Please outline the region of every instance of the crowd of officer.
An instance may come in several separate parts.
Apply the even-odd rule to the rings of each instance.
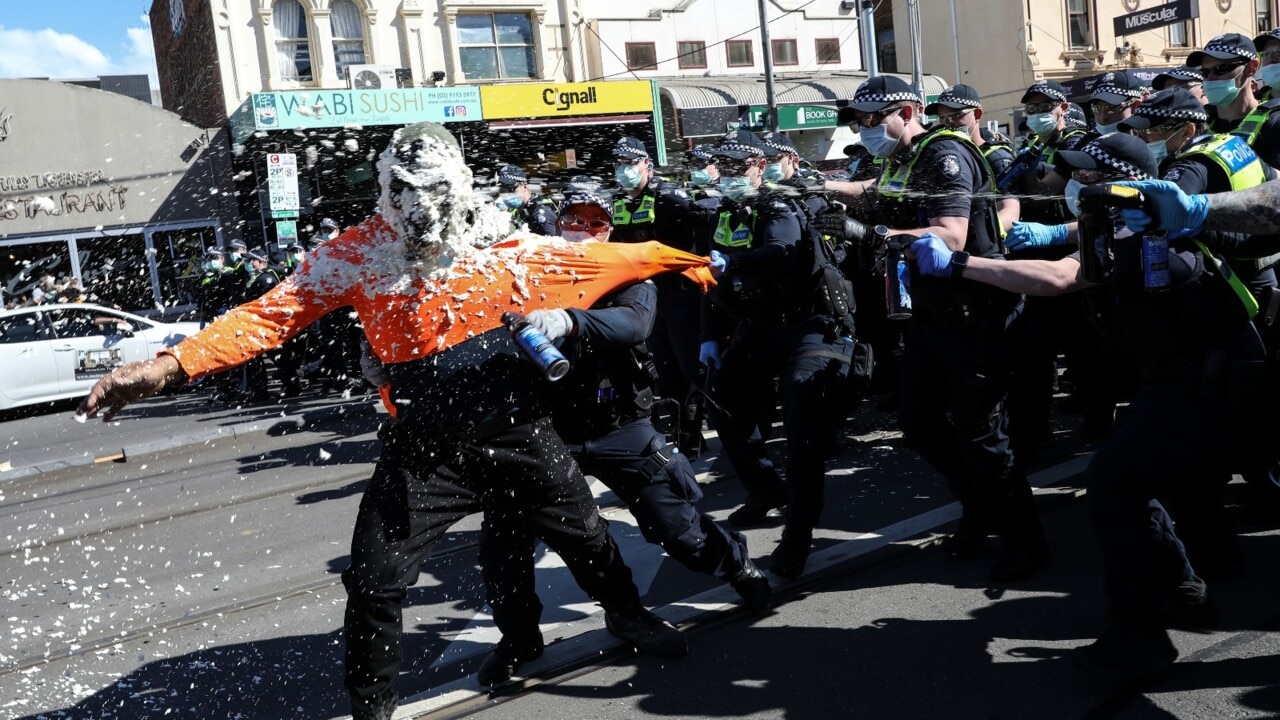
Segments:
[[[1129,73],[1107,73],[1093,89],[1086,114],[1056,81],[1037,81],[1022,95],[1026,133],[1017,142],[983,127],[982,97],[972,86],[954,85],[929,106],[902,80],[884,75],[864,82],[839,116],[860,138],[846,150],[849,171],[827,175],[811,171],[786,135],[739,130],[687,152],[684,185],[660,178],[645,143],[629,136],[615,144],[613,199],[594,202],[593,236],[615,242],[660,241],[710,258],[719,283],[706,295],[674,275],[657,283],[643,313],[643,352],[657,372],[643,394],[645,432],[613,459],[637,468],[648,452],[671,448],[648,418],[666,399],[678,452],[697,454],[704,417],[747,495],[727,524],[744,529],[781,515],[785,529],[767,567],[783,578],[802,574],[821,515],[824,469],[844,420],[861,398],[879,393],[881,407],[896,407],[905,442],[944,476],[964,515],[943,546],[952,557],[972,556],[994,535],[1002,542],[990,571],[996,582],[1029,578],[1050,561],[1050,545],[1034,507],[1025,467],[1049,440],[1053,394],[1068,387],[1084,419],[1080,436],[1099,443],[1087,476],[1092,529],[1102,550],[1111,622],[1078,658],[1092,669],[1120,670],[1171,661],[1177,655],[1165,631],[1170,624],[1209,624],[1216,615],[1204,578],[1232,574],[1241,558],[1221,497],[1232,474],[1242,474],[1274,500],[1277,454],[1264,439],[1276,388],[1279,238],[1183,228],[1134,235],[1118,219],[1137,200],[1109,189],[1118,181],[1166,180],[1188,195],[1244,190],[1275,178],[1280,158],[1280,100],[1270,90],[1280,79],[1280,31],[1260,36],[1221,35],[1148,87]],[[615,433],[635,420],[633,400],[618,404],[614,385],[593,374],[574,396],[575,417],[602,416]],[[537,212],[515,213],[531,203],[525,175],[512,167],[500,175],[513,222],[546,233]],[[576,315],[539,326],[571,348],[594,345],[592,325]],[[785,465],[766,450],[781,405]],[[484,679],[503,681],[527,654],[505,657]],[[648,536],[679,557],[668,533]],[[1169,453],[1169,447],[1205,448],[1202,453]],[[565,207],[554,230],[565,232]]]

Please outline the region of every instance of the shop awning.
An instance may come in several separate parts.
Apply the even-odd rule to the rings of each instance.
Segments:
[[[664,111],[676,113],[682,137],[696,137],[723,134],[726,123],[736,120],[749,107],[768,105],[764,76],[749,75],[730,78],[666,78],[657,80]],[[818,105],[842,107],[852,98],[858,86],[868,78],[866,72],[843,72],[839,73],[817,73],[800,76],[775,76],[775,94],[779,105]],[[944,78],[933,75],[924,75],[921,80],[926,98],[937,96],[949,85]],[[893,74],[911,83],[910,75]]]
[[[611,125],[633,123],[646,123],[651,121],[651,117],[645,113],[635,115],[578,116],[554,118],[539,118],[519,120],[498,120],[487,122],[491,129],[511,128],[530,129],[570,126]]]

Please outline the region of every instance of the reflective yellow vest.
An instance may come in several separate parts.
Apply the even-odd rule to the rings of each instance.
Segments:
[[[623,198],[616,199],[612,207],[613,225],[617,226],[655,222],[655,197],[645,193],[638,208],[633,213],[627,210],[627,200]]]
[[[1210,135],[1194,139],[1190,145],[1174,155],[1174,159],[1183,159],[1196,156],[1202,156],[1208,159],[1223,170],[1229,178],[1232,191],[1244,190],[1263,183],[1266,179],[1263,164],[1245,140],[1233,133]]]
[[[714,242],[718,245],[731,248],[749,248],[753,242],[753,226],[757,211],[752,207],[750,222],[745,224],[740,223],[736,228],[732,226],[732,212],[723,210],[719,215],[719,221],[713,237]]]

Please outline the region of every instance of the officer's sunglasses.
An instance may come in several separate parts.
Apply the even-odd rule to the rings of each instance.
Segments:
[[[1135,104],[1136,99],[1117,104],[1113,104],[1098,100],[1090,103],[1090,109],[1094,115],[1111,115],[1131,107]]]
[[[1159,136],[1170,135],[1178,131],[1186,125],[1187,121],[1176,123],[1170,123],[1143,129],[1134,129],[1131,134],[1144,139],[1153,136]]]
[[[633,166],[643,162],[646,158],[642,157],[636,158],[632,158],[614,157],[614,163],[615,167],[628,166]]]
[[[1263,51],[1259,51],[1259,58],[1262,64],[1280,63],[1280,48]]]
[[[560,223],[562,230],[579,231],[585,231],[594,235],[600,234],[610,229],[611,225],[606,221],[598,219],[587,219],[576,216],[562,216]]]
[[[937,116],[938,121],[945,125],[953,127],[963,124],[966,117],[975,111],[970,109],[944,113],[940,112]]]
[[[718,158],[715,162],[717,169],[722,176],[743,176],[749,168],[753,167],[754,163],[748,159],[741,159]]]
[[[1061,103],[1056,101],[1047,101],[1045,102],[1024,105],[1024,113],[1028,115],[1035,115],[1050,112],[1059,107]]]
[[[898,105],[885,108],[878,111],[867,113],[856,119],[852,124],[867,128],[875,127],[881,124],[890,117],[904,109],[906,105]]]
[[[1104,182],[1123,180],[1127,176],[1108,170],[1086,169],[1079,169],[1072,171],[1071,178],[1084,185],[1092,185]]]
[[[1212,77],[1225,77],[1234,74],[1236,70],[1245,66],[1249,60],[1241,60],[1241,61],[1223,64],[1210,68],[1200,67],[1201,74],[1207,78]]]

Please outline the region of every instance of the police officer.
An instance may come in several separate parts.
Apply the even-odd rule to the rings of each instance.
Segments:
[[[765,448],[777,402],[775,382],[786,361],[790,331],[788,323],[795,320],[794,253],[802,235],[803,213],[788,196],[768,189],[763,182],[767,150],[752,132],[740,130],[725,135],[715,150],[720,177],[719,188],[724,197],[712,239],[713,271],[721,273],[719,283],[703,301],[702,339],[699,360],[712,371],[712,418],[725,455],[747,491],[747,501],[729,516],[730,523],[740,528],[762,523],[770,511],[785,505],[787,491]]]
[[[652,424],[653,388],[652,364],[643,341],[650,335],[657,308],[657,294],[652,282],[632,285],[600,301],[588,310],[566,309],[539,310],[528,314],[526,320],[553,341],[563,338],[562,350],[570,361],[571,372],[554,387],[552,418],[557,432],[566,442],[583,472],[601,480],[632,510],[646,539],[663,547],[672,558],[689,568],[728,582],[754,611],[767,608],[771,585],[750,559],[744,535],[723,529],[692,505],[703,496],[691,466]],[[540,655],[544,644],[537,625],[541,609],[534,583],[534,536],[515,519],[489,516],[483,525],[480,550],[488,600],[502,638],[479,670],[478,681],[488,687],[507,682],[521,664]],[[570,240],[609,240],[610,199],[587,188],[568,187],[560,220],[562,234]]]
[[[497,176],[501,189],[497,199],[499,206],[510,213],[513,227],[518,228],[527,226],[531,232],[544,235],[556,235],[557,208],[553,199],[532,195],[528,185],[528,177],[522,169],[511,165],[504,165],[499,170]]]
[[[715,164],[715,160],[712,145],[700,144],[693,147],[687,155],[687,162],[689,169],[689,177],[688,188],[692,197],[698,199],[700,195],[705,196],[707,189],[714,188],[719,176]]]
[[[319,224],[318,229],[312,237],[311,241],[313,248],[318,247],[338,237],[341,231],[340,226],[336,220],[326,217],[321,220]]]
[[[1280,27],[1257,36],[1253,40],[1255,48],[1258,53],[1260,65],[1255,77],[1262,84],[1257,93],[1259,104],[1266,105],[1271,99],[1280,98],[1280,93],[1276,93],[1275,89],[1280,86]]]
[[[950,554],[974,553],[992,530],[1000,535],[1005,545],[992,566],[992,579],[1009,582],[1029,576],[1047,562],[1049,553],[1032,500],[1030,488],[1010,449],[1004,405],[1010,360],[1006,327],[1021,305],[1022,296],[957,279],[936,280],[911,273],[912,317],[905,332],[900,419],[905,438],[946,478],[965,511],[959,527],[946,543]],[[895,233],[940,235],[952,252],[1000,259],[998,214],[990,193],[994,182],[979,151],[968,136],[943,127],[927,130],[922,126],[923,104],[914,90],[898,77],[882,76],[861,83],[851,104],[862,141],[873,154],[888,160],[874,191],[880,220]],[[1064,110],[1061,104],[1049,114]]]
[[[1203,104],[1208,104],[1203,91],[1204,78],[1196,67],[1181,66],[1156,75],[1152,81],[1153,90],[1157,92],[1163,90],[1175,87],[1179,87],[1187,90],[1199,101]]]
[[[206,250],[202,267],[203,271],[197,286],[196,293],[199,319],[202,325],[210,323],[229,306],[231,287],[225,278],[231,271],[225,267],[225,254],[220,248],[212,247]]]
[[[1261,65],[1254,41],[1234,32],[1214,37],[1201,49],[1188,56],[1187,64],[1197,66],[1205,79],[1204,93],[1210,105],[1210,129],[1216,133],[1231,133],[1239,136],[1247,142],[1262,161],[1273,169],[1280,168],[1280,119],[1272,110],[1280,104],[1271,99],[1262,104],[1252,91],[1252,86]]]
[[[705,196],[708,206],[697,212],[692,210],[690,194],[683,189],[655,175],[650,155],[640,139],[627,136],[618,140],[612,150],[617,188],[611,207],[614,242],[637,242],[656,240],[679,249],[704,255],[708,250],[704,233],[708,231],[704,218],[719,201]],[[699,309],[702,293],[686,278],[670,275],[654,279],[658,294],[657,318],[648,345],[657,367],[660,397],[681,402],[687,398],[698,377]],[[677,411],[682,415],[686,414],[683,407]]]
[[[242,241],[237,239],[232,241],[228,247],[225,260],[225,267],[231,272],[250,272],[250,268],[246,267],[245,262],[245,255],[248,250],[247,244]],[[239,304],[239,299],[235,298],[235,304]]]
[[[1101,550],[1111,622],[1097,641],[1081,649],[1076,659],[1087,668],[1113,673],[1139,670],[1170,662],[1178,656],[1164,629],[1171,623],[1204,623],[1212,617],[1205,584],[1196,573],[1159,498],[1196,492],[1230,474],[1225,465],[1249,417],[1233,402],[1266,396],[1249,382],[1263,352],[1242,290],[1220,259],[1194,238],[1168,238],[1167,276],[1153,275],[1143,268],[1144,247],[1150,245],[1143,236],[1116,232],[1112,235],[1109,273],[1088,274],[1085,268],[1105,261],[1082,263],[1080,253],[1058,260],[1003,261],[977,257],[959,257],[939,239],[925,235],[911,247],[920,271],[925,276],[960,278],[1014,292],[1053,294],[1083,289],[1091,278],[1107,283],[1117,301],[1122,334],[1142,366],[1144,383],[1114,436],[1096,453],[1088,469],[1089,518]],[[1078,182],[1089,184],[1109,177],[1148,178],[1158,171],[1144,142],[1126,134],[1112,134],[1088,143],[1080,152],[1062,152],[1060,160]],[[1174,448],[1213,448],[1217,451],[1177,452]],[[1151,282],[1169,287],[1167,292],[1152,291]],[[1111,221],[1101,215],[1102,228],[1111,229]],[[1097,247],[1094,235],[1082,247]],[[1081,190],[1082,206],[1090,191]]]
[[[1136,106],[1146,97],[1148,88],[1140,81],[1125,71],[1105,73],[1092,91],[1089,104],[1094,120],[1094,130],[1099,136],[1117,131],[1121,122],[1132,115]]]
[[[981,121],[984,113],[980,94],[970,85],[958,84],[944,90],[936,101],[925,107],[925,114],[936,116],[938,123],[969,136],[980,151],[997,178],[1004,173],[1014,161],[1016,157],[1007,138],[991,136],[982,126]]]
[[[269,258],[265,251],[253,250],[245,253],[245,261],[249,276],[244,285],[241,304],[257,298],[268,292],[278,284],[280,279],[276,271],[271,267]],[[268,379],[265,356],[259,356],[245,364],[242,369],[243,391],[247,401],[252,404],[260,404],[269,401],[268,386]]]

